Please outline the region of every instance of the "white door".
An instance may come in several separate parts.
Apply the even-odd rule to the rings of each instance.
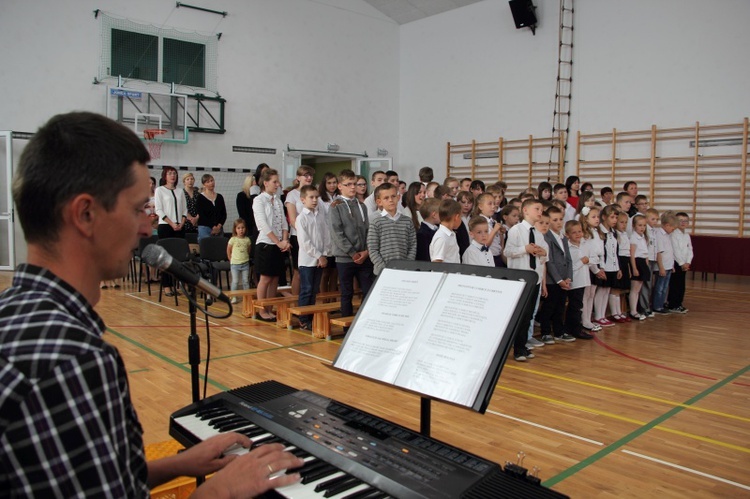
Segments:
[[[392,169],[392,158],[362,158],[357,160],[357,173],[365,177],[369,182],[371,178],[371,173],[380,170],[384,172]]]
[[[5,234],[0,243],[0,270],[12,270],[15,266],[15,251],[14,232],[13,203],[11,189],[13,170],[12,131],[0,131],[0,150],[4,148],[4,152],[3,159],[0,159],[0,178],[4,179],[4,187],[0,191],[0,234]]]
[[[291,187],[296,177],[297,170],[301,165],[302,153],[295,151],[282,151],[282,165],[279,177],[283,189],[284,188]]]

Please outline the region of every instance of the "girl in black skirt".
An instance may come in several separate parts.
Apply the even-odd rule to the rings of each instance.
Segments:
[[[629,299],[630,311],[630,318],[637,320],[645,320],[647,316],[637,313],[638,298],[644,281],[649,281],[651,277],[648,258],[648,239],[646,218],[642,215],[634,215],[632,222],[633,231],[630,237],[630,253],[631,275]]]
[[[255,266],[261,277],[257,287],[257,295],[259,299],[276,297],[279,279],[284,271],[284,253],[290,250],[288,225],[285,217],[281,200],[276,197],[276,192],[280,186],[277,171],[269,168],[264,170],[260,178],[261,194],[256,197],[253,202],[253,214],[259,233],[257,241],[257,246]],[[260,312],[260,319],[266,321],[272,321],[276,319],[269,307]]]
[[[629,238],[627,234],[627,223],[629,218],[625,212],[619,212],[615,231],[618,244],[618,259],[621,275],[615,282],[611,289],[624,291],[630,289],[630,249]],[[631,318],[622,311],[621,300],[620,294],[611,292],[609,298],[610,304],[610,308],[614,320],[620,323],[631,322]]]
[[[616,206],[611,205],[604,208],[601,213],[598,235],[601,239],[604,247],[603,255],[598,267],[606,272],[602,283],[598,283],[594,300],[594,322],[603,327],[609,327],[615,324],[605,317],[609,299],[610,289],[616,285],[617,281],[622,275],[619,265],[617,237],[615,231],[619,210]],[[620,316],[616,309],[613,314]]]

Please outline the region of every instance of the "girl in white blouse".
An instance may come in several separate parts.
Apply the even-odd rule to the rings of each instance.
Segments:
[[[275,195],[280,185],[277,171],[269,168],[262,171],[260,180],[261,193],[255,199],[253,203],[253,214],[259,234],[257,239],[255,268],[261,276],[257,287],[257,294],[259,299],[276,297],[279,278],[285,270],[284,265],[284,254],[290,250],[289,235],[289,230],[281,201]],[[259,319],[273,322],[276,318],[269,307],[261,311]]]

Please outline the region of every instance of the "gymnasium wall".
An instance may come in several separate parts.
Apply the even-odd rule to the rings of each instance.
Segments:
[[[94,18],[94,9],[102,9],[111,15],[186,31],[222,32],[218,53],[218,89],[226,101],[226,135],[191,134],[188,145],[164,145],[161,159],[153,163],[187,167],[254,168],[261,161],[280,168],[283,148],[325,150],[327,142],[336,142],[343,151],[374,153],[379,148],[398,151],[398,54],[399,26],[361,0],[196,0],[188,4],[228,11],[228,17],[176,7],[174,0],[57,0],[53,1],[1,0],[0,5],[0,44],[2,51],[0,78],[0,130],[34,131],[52,115],[73,110],[105,111],[106,86],[91,83],[98,74],[100,47],[100,22]],[[231,152],[234,145],[277,148],[276,156]],[[17,260],[26,258],[23,238],[17,226]],[[239,187],[223,193],[232,204]],[[25,141],[15,140],[16,162]],[[149,84],[148,89],[168,89],[159,85]]]
[[[571,132],[598,132],[647,129],[653,124],[663,127],[691,126],[697,121],[708,124],[737,123],[750,113],[750,94],[747,90],[750,70],[745,52],[750,43],[747,21],[750,17],[750,2],[743,0],[575,0],[574,71]],[[534,0],[540,22],[534,37],[528,28],[516,31],[507,0],[489,0],[401,26],[400,50],[400,136],[399,169],[415,172],[423,165],[431,165],[441,178],[445,174],[446,142],[494,141],[500,136],[509,139],[522,139],[529,135],[544,136],[551,134],[557,66],[558,0]],[[574,136],[568,156],[568,173],[575,167]]]
[[[100,49],[99,23],[92,12],[99,8],[115,16],[152,24],[170,26],[183,31],[219,32],[218,89],[226,101],[226,135],[191,134],[188,146],[164,146],[159,164],[234,167],[254,166],[260,162],[280,166],[282,149],[288,144],[299,149],[325,149],[327,142],[337,142],[343,151],[374,151],[379,147],[397,151],[398,87],[398,26],[361,0],[223,0],[219,2],[198,1],[189,3],[228,12],[228,17],[176,7],[173,0],[58,0],[54,2],[33,2],[22,0],[3,0],[0,4],[0,43],[3,48],[3,70],[0,74],[0,129],[33,131],[51,114],[77,109],[104,112],[106,87],[91,83],[97,74]],[[277,156],[232,153],[233,144],[277,148]],[[155,84],[148,84],[149,90],[160,87]]]

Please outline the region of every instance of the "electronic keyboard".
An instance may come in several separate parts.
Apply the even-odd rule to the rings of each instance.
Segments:
[[[287,446],[287,450],[305,460],[304,466],[296,470],[303,477],[299,483],[279,488],[265,496],[292,499],[307,499],[328,497],[336,499],[417,498],[425,499],[456,498],[476,499],[495,498],[562,498],[566,496],[539,485],[539,480],[532,477],[514,476],[495,463],[391,422],[307,390],[298,390],[275,381],[267,381],[217,394],[175,412],[170,418],[170,435],[183,445],[190,446],[227,430],[247,435],[255,446],[278,441]]]

